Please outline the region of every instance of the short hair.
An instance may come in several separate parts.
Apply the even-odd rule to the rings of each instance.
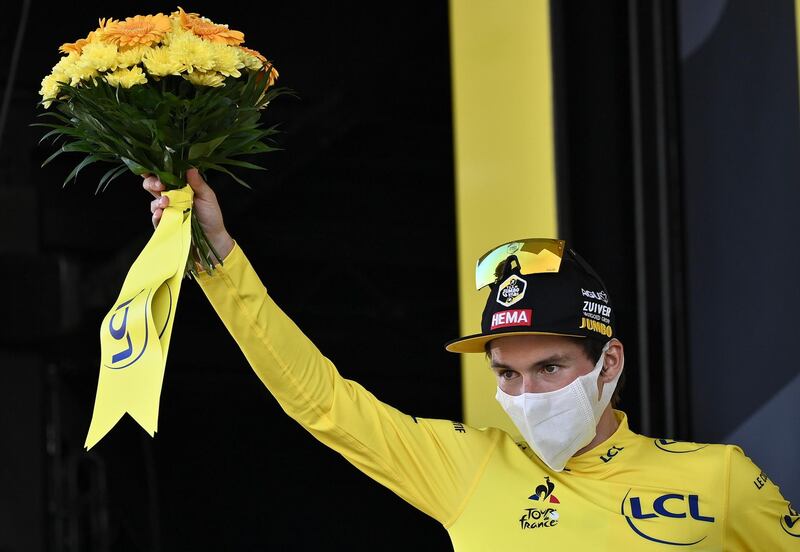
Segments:
[[[577,337],[561,336],[576,344],[583,352],[587,359],[591,361],[593,365],[597,363],[603,351],[606,341],[592,337]],[[621,394],[625,381],[625,372],[623,371],[619,378],[610,402],[615,409],[619,404],[621,400]],[[487,341],[484,347],[488,359],[490,356],[490,345],[491,341]]]

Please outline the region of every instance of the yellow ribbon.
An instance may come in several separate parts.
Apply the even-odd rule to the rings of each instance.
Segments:
[[[104,437],[127,411],[152,437],[156,433],[160,394],[176,307],[191,242],[191,213],[193,192],[188,185],[181,189],[163,192],[169,199],[169,205],[164,211],[159,225],[127,274],[117,301],[105,317],[100,330],[101,364],[93,415],[85,444],[87,451]]]

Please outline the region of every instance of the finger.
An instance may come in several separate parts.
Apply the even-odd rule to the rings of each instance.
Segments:
[[[157,177],[151,175],[143,180],[143,188],[156,198],[160,197],[161,193],[164,189],[163,184],[159,181]]]
[[[152,223],[155,229],[157,227],[161,219],[163,213],[163,209],[157,209],[153,212],[152,219]]]
[[[163,209],[167,207],[169,203],[169,199],[166,195],[155,199],[150,202],[151,213],[155,213],[156,210]]]
[[[193,190],[196,196],[201,199],[206,199],[211,197],[215,194],[211,188],[200,175],[198,170],[195,168],[191,168],[186,172],[187,181]]]

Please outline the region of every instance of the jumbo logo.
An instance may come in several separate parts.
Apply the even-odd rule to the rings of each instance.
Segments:
[[[715,523],[715,517],[701,514],[699,495],[693,494],[668,493],[659,495],[652,493],[640,496],[630,496],[630,488],[621,502],[621,513],[625,517],[631,529],[642,538],[661,544],[680,546],[687,546],[696,544],[706,539],[709,523]]]
[[[507,279],[498,287],[497,302],[506,307],[508,307],[521,300],[525,294],[527,284],[526,280],[513,275]]]
[[[696,443],[677,441],[666,439],[655,439],[654,443],[656,447],[663,451],[671,453],[687,453],[699,451],[707,447],[707,444],[701,445]]]
[[[102,337],[108,345],[103,364],[110,369],[124,369],[136,363],[143,355],[151,339],[157,339],[161,337],[171,316],[173,308],[172,291],[165,282],[156,292],[152,302],[152,314],[149,306],[153,289],[142,289],[132,297],[117,304],[109,314],[102,330],[106,334]],[[148,316],[153,316],[153,322],[159,333],[152,337]]]

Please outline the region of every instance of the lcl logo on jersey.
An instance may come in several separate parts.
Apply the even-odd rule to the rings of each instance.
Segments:
[[[707,444],[700,444],[689,442],[677,441],[666,439],[655,439],[654,442],[655,446],[661,450],[670,453],[689,453],[701,450],[707,447]]]
[[[782,529],[788,534],[793,537],[800,538],[800,515],[789,503],[788,508],[788,514],[781,517],[780,521]]]
[[[709,525],[715,523],[715,517],[701,511],[700,496],[695,494],[668,493],[662,494],[648,492],[632,495],[630,488],[621,502],[621,514],[624,515],[629,526],[638,536],[657,543],[678,546],[687,546],[699,543],[706,538]]]
[[[558,512],[554,506],[548,506],[548,504],[560,504],[559,500],[554,493],[555,485],[548,476],[544,476],[544,483],[537,486],[533,494],[527,498],[538,503],[536,506],[525,508],[522,516],[519,520],[521,529],[534,529],[546,527],[552,527],[557,524],[560,516]]]
[[[615,445],[608,449],[607,453],[599,457],[605,463],[609,462],[618,454],[624,450],[624,447],[619,447]]]

